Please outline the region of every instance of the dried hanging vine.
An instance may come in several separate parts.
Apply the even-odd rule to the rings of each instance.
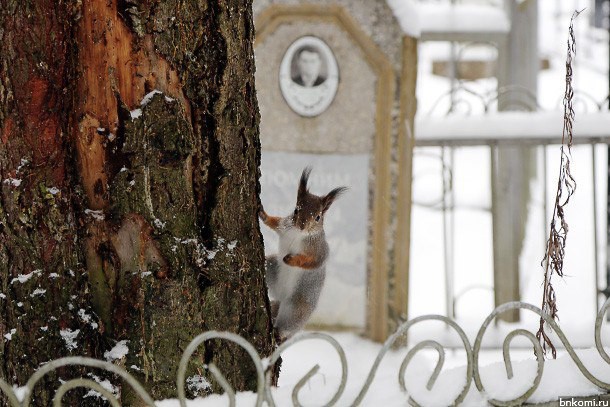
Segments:
[[[571,150],[573,138],[573,125],[575,114],[573,107],[573,99],[574,93],[572,85],[573,77],[572,61],[576,51],[576,45],[573,27],[574,20],[583,10],[573,12],[569,27],[569,35],[567,43],[565,90],[563,102],[564,110],[564,120],[562,138],[560,168],[553,214],[550,225],[550,231],[542,264],[544,268],[544,283],[543,288],[542,311],[556,321],[558,311],[555,291],[551,281],[554,274],[563,277],[563,272],[566,239],[568,231],[568,225],[565,219],[564,208],[568,203],[576,188],[576,183],[571,174],[570,167]],[[541,344],[545,354],[550,350],[553,358],[556,358],[556,349],[545,330],[544,318],[540,317],[540,325],[536,337]]]

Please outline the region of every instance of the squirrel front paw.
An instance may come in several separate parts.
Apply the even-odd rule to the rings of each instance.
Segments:
[[[290,266],[295,267],[306,269],[312,269],[320,267],[322,263],[320,259],[314,256],[306,254],[300,253],[302,254],[288,254],[283,257],[284,263]]]
[[[273,230],[277,231],[281,221],[282,221],[282,218],[275,216],[269,216],[264,209],[262,205],[263,204],[260,204],[258,212],[259,217],[262,222]]]
[[[264,209],[262,205],[259,207],[258,214],[259,218],[264,222],[268,219],[268,216]]]

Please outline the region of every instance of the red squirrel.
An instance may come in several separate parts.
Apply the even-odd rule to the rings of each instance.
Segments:
[[[296,206],[292,214],[284,217],[269,216],[261,206],[259,213],[260,219],[279,235],[279,254],[267,256],[266,261],[266,280],[271,301],[274,324],[282,339],[287,339],[303,328],[316,307],[325,278],[326,266],[329,250],[324,231],[324,217],[333,202],[346,191],[347,187],[337,187],[324,196],[317,196],[309,192],[307,185],[312,168],[308,167],[303,170],[299,183]]]

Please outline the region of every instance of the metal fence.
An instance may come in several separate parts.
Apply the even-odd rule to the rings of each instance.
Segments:
[[[479,356],[483,339],[489,326],[499,314],[516,309],[528,311],[540,316],[556,334],[566,351],[587,380],[599,388],[610,391],[610,384],[599,380],[585,367],[561,329],[555,321],[537,307],[523,302],[511,302],[498,307],[484,320],[472,345],[462,328],[453,320],[441,315],[429,315],[417,317],[403,323],[387,340],[378,354],[356,399],[340,402],[354,406],[361,406],[383,358],[406,335],[410,328],[424,321],[441,321],[458,334],[461,339],[467,362],[464,384],[462,389],[451,404],[459,405],[470,390],[473,379],[477,392],[486,393],[480,374]],[[178,399],[181,407],[186,407],[185,383],[187,364],[198,347],[208,340],[217,339],[233,342],[241,347],[250,355],[257,373],[256,406],[277,406],[271,388],[271,369],[284,351],[297,342],[313,339],[326,341],[334,348],[340,358],[342,370],[341,382],[326,406],[334,406],[341,399],[346,386],[349,370],[345,353],[338,341],[326,333],[301,333],[280,345],[268,359],[263,359],[249,342],[238,335],[226,332],[209,331],[198,336],[190,343],[184,352],[179,365],[176,383]],[[47,363],[34,373],[24,387],[21,400],[17,397],[14,388],[0,378],[0,390],[4,393],[12,407],[28,407],[31,402],[32,392],[38,382],[47,374],[63,366],[76,365],[106,370],[122,379],[125,385],[131,386],[146,404],[154,406],[155,402],[142,385],[123,368],[106,361],[82,357],[65,357]],[[514,377],[510,353],[511,342],[518,337],[523,337],[531,342],[537,363],[537,373],[530,387],[521,395],[511,400],[488,399],[489,404],[496,406],[515,406],[524,404],[539,386],[544,369],[545,361],[542,349],[534,334],[524,329],[515,329],[505,337],[502,349],[507,378]],[[424,349],[433,349],[438,355],[438,361],[427,383],[427,390],[443,392],[442,388],[435,388],[435,384],[443,368],[445,357],[445,348],[438,341],[424,340],[411,347],[404,358],[397,373],[398,384],[411,405],[418,406],[419,402],[408,395],[408,387],[404,377],[407,368],[414,355]],[[64,382],[56,391],[53,402],[54,407],[61,407],[63,395],[76,388],[87,388],[98,392],[114,407],[122,405],[117,397],[98,383],[90,379],[78,378]],[[606,313],[610,306],[610,300],[606,300],[597,316],[594,331],[596,348],[601,358],[610,366],[610,357],[602,345],[601,328]],[[227,394],[229,406],[236,406],[236,393],[216,365],[210,363],[206,368]],[[319,365],[315,365],[296,384],[292,392],[292,404],[300,407],[299,392],[319,370]]]
[[[547,172],[547,159],[549,146],[561,144],[561,132],[548,124],[563,124],[562,112],[541,111],[534,95],[525,88],[514,86],[504,88],[484,94],[477,93],[462,84],[441,96],[427,115],[417,121],[416,127],[414,156],[431,156],[431,152],[423,152],[420,148],[437,147],[441,150],[435,157],[440,161],[440,173],[442,184],[440,199],[432,202],[413,202],[413,204],[438,210],[442,213],[443,220],[442,224],[444,268],[446,294],[446,316],[455,317],[455,305],[463,295],[475,289],[484,289],[493,292],[493,287],[479,285],[466,287],[456,294],[453,289],[454,272],[453,251],[455,236],[453,214],[457,207],[454,197],[453,177],[455,162],[454,157],[456,148],[485,147],[489,148],[491,160],[492,188],[499,186],[493,184],[495,179],[493,175],[497,164],[498,149],[505,146],[517,146],[536,147],[542,150],[542,177],[544,191],[542,231],[548,229],[546,215],[548,211],[546,193],[550,176]],[[575,91],[574,104],[579,111],[574,138],[574,145],[588,146],[591,152],[590,173],[593,181],[592,208],[593,217],[594,267],[595,288],[592,297],[598,310],[600,296],[610,289],[599,287],[600,259],[603,255],[599,246],[600,238],[598,229],[599,219],[597,201],[599,194],[597,186],[599,175],[596,170],[599,159],[596,146],[600,144],[610,144],[610,113],[606,109],[610,100],[610,95],[600,102],[585,92]],[[439,113],[441,100],[452,97],[449,111],[440,113],[446,115],[440,118],[433,113]],[[507,104],[516,111],[498,113],[494,111],[499,103]],[[516,121],[523,112],[530,112],[522,127]],[[492,218],[499,216],[491,207],[471,208],[491,212]],[[484,113],[472,116],[473,111]],[[457,115],[456,107],[460,107]],[[549,233],[544,233],[545,239]]]

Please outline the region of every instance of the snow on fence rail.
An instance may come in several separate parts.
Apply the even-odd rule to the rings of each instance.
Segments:
[[[509,302],[498,307],[483,321],[472,347],[463,329],[454,321],[442,315],[424,315],[405,322],[388,338],[378,354],[358,395],[349,405],[360,406],[370,387],[384,356],[411,327],[424,321],[441,321],[456,332],[462,340],[467,362],[464,387],[450,405],[459,405],[469,392],[473,379],[478,393],[487,394],[481,379],[479,360],[482,341],[488,327],[498,315],[509,310],[520,309],[530,311],[542,317],[555,333],[580,371],[589,382],[606,391],[610,391],[610,384],[597,378],[586,368],[557,323],[537,307],[523,302]],[[276,405],[271,389],[271,368],[285,350],[298,342],[311,339],[320,339],[330,344],[339,356],[342,370],[341,381],[333,397],[326,405],[334,406],[344,393],[348,375],[348,366],[344,350],[332,336],[322,333],[303,333],[294,337],[278,347],[268,360],[264,362],[250,343],[238,335],[226,332],[210,331],[197,336],[187,347],[181,359],[176,380],[178,400],[181,407],[186,407],[185,381],[188,361],[199,346],[208,340],[219,339],[234,342],[247,351],[256,367],[257,376],[256,407],[266,403],[272,407]],[[45,364],[33,374],[18,396],[14,388],[0,378],[0,390],[4,393],[12,407],[27,407],[31,404],[32,391],[41,378],[61,367],[69,365],[78,365],[106,370],[118,376],[138,394],[147,405],[155,406],[155,402],[140,383],[123,368],[106,361],[83,357],[65,357]],[[533,333],[523,329],[515,329],[506,336],[503,343],[503,359],[508,379],[513,379],[513,367],[510,354],[510,347],[513,340],[520,336],[529,340],[532,344],[537,362],[537,372],[529,388],[519,396],[511,400],[501,400],[486,396],[487,403],[496,406],[515,406],[524,404],[539,386],[545,366],[544,355],[540,344]],[[434,387],[445,362],[445,349],[438,341],[426,340],[418,343],[408,351],[398,371],[399,386],[404,393],[408,392],[405,376],[406,369],[415,354],[425,348],[435,350],[438,354],[438,361],[427,383],[427,390],[444,391]],[[114,407],[120,406],[120,402],[115,395],[93,380],[77,378],[63,383],[55,393],[53,407],[60,407],[63,396],[74,388],[88,388],[101,394]],[[601,308],[596,318],[594,335],[597,350],[604,362],[610,366],[610,357],[602,345],[601,328],[604,317],[610,306],[609,298]],[[235,406],[236,394],[216,365],[210,363],[207,368],[229,397],[229,406]],[[320,369],[317,364],[296,384],[292,392],[292,404],[300,407],[299,392]],[[408,402],[416,407],[421,404],[410,396]]]
[[[507,145],[531,146],[560,144],[563,124],[563,112],[543,112],[506,112],[490,114],[479,116],[450,116],[442,118],[423,118],[416,121],[415,136],[416,146],[451,146],[455,147]],[[610,143],[610,112],[606,111],[583,113],[575,120],[578,131],[574,133],[574,144]]]

